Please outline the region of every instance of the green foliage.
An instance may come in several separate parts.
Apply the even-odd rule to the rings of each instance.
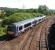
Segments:
[[[45,5],[40,5],[38,9],[38,12],[43,14],[48,15],[49,11],[48,7]]]
[[[5,10],[0,10],[0,18],[4,18],[5,14],[7,14],[3,11]]]
[[[1,27],[0,28],[0,36],[2,36],[6,34],[5,32],[5,28]]]
[[[10,15],[10,16],[5,18],[2,23],[2,25],[8,25],[15,22],[22,21],[26,19],[28,19],[36,17],[40,15],[44,15],[42,14],[36,13],[38,14],[34,13],[16,13],[12,15]]]

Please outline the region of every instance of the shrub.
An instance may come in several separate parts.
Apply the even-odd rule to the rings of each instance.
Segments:
[[[0,36],[2,36],[6,34],[5,31],[6,29],[2,27],[0,27]]]

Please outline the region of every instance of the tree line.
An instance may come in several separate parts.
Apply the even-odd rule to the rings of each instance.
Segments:
[[[31,8],[33,9],[23,9],[13,8],[1,7],[0,8],[0,18],[3,18],[7,16],[7,17],[15,13],[23,13],[21,12],[26,13],[26,12],[29,13],[40,13],[46,15],[51,15],[55,14],[55,10],[53,10],[49,9],[46,5],[41,5],[36,9]]]

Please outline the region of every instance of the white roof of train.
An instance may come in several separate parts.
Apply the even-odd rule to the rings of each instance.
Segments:
[[[14,23],[13,24],[17,26],[21,26],[30,22],[35,21],[33,20],[38,20],[44,17],[34,17],[36,18],[29,19],[22,21]]]

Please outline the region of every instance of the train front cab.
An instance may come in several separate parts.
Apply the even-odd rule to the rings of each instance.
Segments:
[[[14,25],[8,25],[7,30],[7,35],[15,35],[16,31],[16,26]]]
[[[19,26],[19,27],[11,25],[10,24],[7,28],[7,34],[11,36],[17,36],[22,32],[24,31],[23,26]]]

